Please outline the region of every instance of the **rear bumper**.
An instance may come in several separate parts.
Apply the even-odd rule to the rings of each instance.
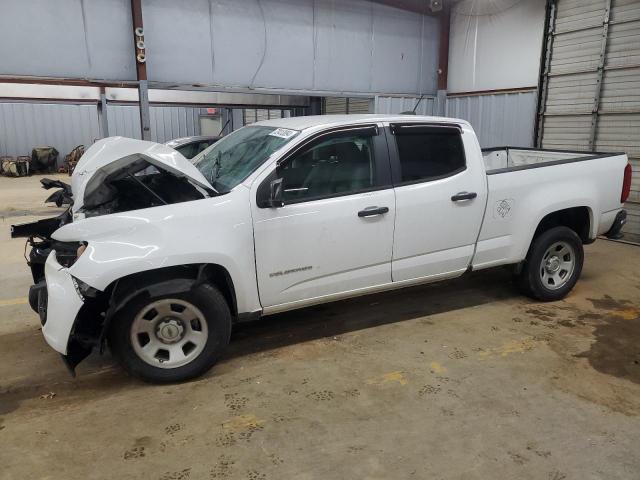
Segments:
[[[53,349],[62,354],[66,355],[73,326],[79,311],[83,304],[83,300],[74,285],[72,277],[68,270],[57,262],[55,252],[52,251],[45,264],[45,273],[47,289],[47,299],[46,310],[41,318],[44,324],[42,331],[46,341]]]
[[[621,239],[624,235],[621,231],[627,221],[627,212],[623,209],[618,212],[611,227],[605,234],[606,237],[612,239]]]

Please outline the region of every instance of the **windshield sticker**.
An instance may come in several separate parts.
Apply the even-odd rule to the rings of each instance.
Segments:
[[[297,133],[297,131],[284,128],[277,128],[277,129],[270,133],[268,134],[271,136],[275,136],[281,138],[287,139],[291,137]]]

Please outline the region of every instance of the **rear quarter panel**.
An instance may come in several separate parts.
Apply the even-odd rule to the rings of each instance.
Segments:
[[[484,221],[481,229],[473,262],[474,269],[519,262],[525,258],[536,228],[545,216],[559,210],[575,207],[588,207],[590,218],[590,239],[609,229],[617,211],[622,207],[620,200],[624,168],[627,162],[626,155],[615,155],[586,160],[494,174],[488,174],[488,198]]]

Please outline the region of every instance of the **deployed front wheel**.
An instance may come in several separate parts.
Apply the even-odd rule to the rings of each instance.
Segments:
[[[580,276],[583,264],[584,255],[582,242],[579,236],[572,230],[566,227],[561,226],[549,229],[533,240],[523,269],[518,278],[518,283],[523,293],[540,301],[554,301],[564,298],[574,286]]]
[[[165,294],[133,300],[118,313],[110,327],[109,338],[110,347],[115,357],[128,372],[146,381],[159,383],[184,381],[199,376],[211,368],[229,342],[231,330],[231,313],[223,296],[214,286],[204,284],[186,292],[174,294]]]

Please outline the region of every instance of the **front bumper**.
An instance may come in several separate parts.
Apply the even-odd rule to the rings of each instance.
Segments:
[[[56,258],[56,252],[52,251],[48,257],[45,266],[45,275],[47,287],[47,302],[44,323],[42,330],[46,341],[52,348],[62,354],[66,355],[73,326],[77,316],[84,302],[73,283],[72,277],[67,268],[59,264]]]

